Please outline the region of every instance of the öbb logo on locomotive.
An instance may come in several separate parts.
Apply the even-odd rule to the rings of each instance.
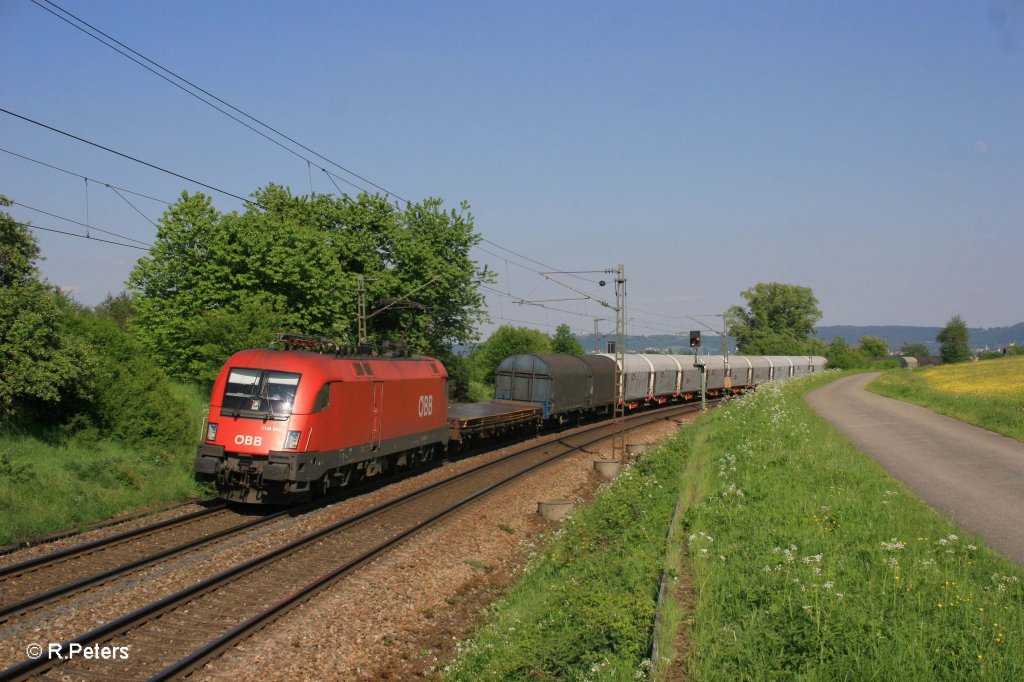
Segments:
[[[245,503],[288,503],[349,485],[364,477],[419,466],[456,445],[516,432],[533,433],[540,428],[596,417],[610,416],[617,399],[615,388],[616,362],[614,355],[514,355],[502,361],[495,373],[495,399],[488,403],[448,404],[446,367],[433,357],[410,355],[341,355],[335,349],[306,347],[300,350],[247,349],[228,358],[213,387],[203,442],[198,447],[195,462],[196,480],[214,483],[223,499]],[[693,355],[625,355],[622,403],[627,411],[672,402],[700,400],[702,377]],[[708,397],[740,392],[761,383],[823,370],[826,358],[802,356],[701,356]]]

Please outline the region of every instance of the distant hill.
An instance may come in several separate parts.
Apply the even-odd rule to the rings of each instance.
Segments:
[[[922,343],[937,353],[940,344],[934,339],[943,327],[883,326],[827,326],[818,328],[818,337],[828,342],[837,337],[843,337],[852,345],[856,345],[861,336],[870,335],[885,339],[888,343],[890,350],[894,351],[906,343]],[[969,328],[969,343],[972,348],[981,348],[998,349],[1012,343],[1024,346],[1024,322],[1008,327],[980,328]]]
[[[852,345],[857,345],[861,337],[868,335],[875,336],[886,340],[891,352],[908,343],[922,343],[938,354],[939,344],[935,339],[942,327],[891,326],[869,325],[858,326],[836,325],[819,327],[816,336],[827,343],[838,337],[842,337]],[[980,328],[969,328],[969,343],[972,348],[999,349],[1011,343],[1024,346],[1024,322],[1008,327]],[[632,336],[628,338],[627,349],[635,351],[650,349],[671,349],[676,352],[690,353],[687,337],[671,335],[653,335],[649,336]],[[712,352],[719,352],[720,342],[718,337],[705,334],[702,338],[702,348]],[[577,336],[584,348],[593,349],[593,335]],[[601,351],[606,351],[607,336],[602,341]],[[733,339],[729,351],[735,352]]]
[[[857,345],[860,338],[867,335],[876,336],[886,340],[890,351],[894,352],[906,343],[921,343],[937,354],[940,346],[935,339],[942,327],[889,326],[871,325],[858,326],[837,325],[818,327],[816,336],[827,343],[838,337],[843,337],[851,345]],[[972,349],[1000,349],[1011,343],[1024,346],[1024,322],[1008,327],[980,328],[969,328],[969,342]],[[627,349],[631,351],[651,350],[690,353],[687,335],[629,336],[627,342]],[[702,351],[719,354],[721,347],[719,337],[705,334],[702,338]],[[576,337],[589,353],[594,347],[593,334]],[[600,352],[606,352],[609,336],[601,338]],[[466,354],[472,349],[468,346],[457,346],[454,352]],[[730,352],[735,353],[735,339],[730,339]]]

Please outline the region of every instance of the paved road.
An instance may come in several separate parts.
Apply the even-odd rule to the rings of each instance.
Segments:
[[[1024,566],[1024,444],[913,405],[870,393],[863,388],[879,374],[873,373],[842,378],[806,395],[808,404],[927,503],[964,527],[981,535],[989,547]]]

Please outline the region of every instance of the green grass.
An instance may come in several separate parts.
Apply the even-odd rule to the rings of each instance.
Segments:
[[[1012,356],[999,359],[892,372],[883,375],[869,385],[869,390],[890,397],[912,403],[1024,442],[1024,356]]]
[[[487,622],[441,675],[447,680],[616,680],[661,678],[670,660],[646,661],[661,571],[693,577],[697,595],[693,610],[672,602],[663,606],[658,640],[661,654],[671,658],[671,641],[682,621],[692,622],[686,666],[689,680],[891,680],[1024,679],[1024,573],[922,503],[809,409],[800,396],[836,376],[831,374],[764,388],[713,412],[650,453],[606,489],[592,506],[578,512],[513,589],[487,612]],[[680,524],[666,550],[665,535],[676,504],[681,506]]]
[[[173,395],[184,407],[191,423],[191,428],[197,443],[201,440],[203,434],[201,432],[208,413],[210,392],[208,388],[192,384],[185,384],[174,382],[172,386]]]
[[[119,443],[104,440],[81,442],[21,435],[0,435],[0,545],[58,531],[130,512],[140,507],[196,496],[199,492],[192,479],[193,447],[181,447],[170,453],[137,450]],[[197,440],[204,415],[206,397],[200,389],[190,386],[174,385],[175,396],[186,406]]]
[[[830,379],[817,377],[779,387],[769,385],[716,411],[682,436],[698,461],[697,501],[684,513],[689,529],[687,542],[698,589],[689,668],[694,679],[838,679],[1003,680],[1024,678],[1024,588],[1021,570],[985,548],[981,541],[937,515],[807,408],[801,393]]]
[[[679,472],[685,459],[681,447],[653,449],[640,463],[624,471],[589,508],[578,511],[513,590],[489,610],[490,621],[463,649],[460,658],[443,672],[445,680],[549,680],[632,679],[637,673],[644,674],[666,546],[666,533],[678,494]]]

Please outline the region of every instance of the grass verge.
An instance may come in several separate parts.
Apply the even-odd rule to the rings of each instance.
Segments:
[[[680,437],[699,461],[695,503],[685,511],[688,550],[698,586],[688,670],[693,679],[926,679],[931,680],[1024,679],[1024,586],[1020,570],[930,509],[805,406],[801,394],[830,380],[825,376],[765,387],[714,412]]]
[[[646,674],[651,632],[666,546],[666,532],[678,498],[680,473],[685,459],[681,446],[654,448],[641,462],[627,469],[588,507],[578,511],[558,534],[549,549],[531,567],[521,581],[489,610],[489,623],[462,647],[459,659],[441,673],[446,680],[546,680],[629,679]]]
[[[805,406],[801,395],[835,376],[810,377],[780,386],[770,385],[718,409],[651,453],[606,489],[592,506],[578,512],[508,595],[491,606],[485,624],[441,675],[447,680],[590,680],[665,679],[679,628],[687,632],[684,678],[700,680],[765,679],[848,680],[875,679],[1024,679],[1024,573],[930,509]],[[657,637],[664,660],[646,661],[660,575],[667,564],[670,576],[686,574],[696,587],[695,606],[668,604],[663,608]],[[665,548],[665,535],[676,504],[681,504],[683,528]]]
[[[922,406],[952,417],[1024,442],[1024,356],[1013,356],[1000,359],[924,368],[911,371],[902,370],[884,374],[869,385],[869,391]]]
[[[0,544],[15,542],[127,513],[137,508],[198,495],[198,490],[192,479],[192,466],[194,451],[191,447],[176,449],[171,453],[138,450],[117,442],[106,440],[80,442],[73,439],[44,439],[27,435],[0,435]],[[193,424],[192,432],[198,437],[204,415],[206,398],[197,387],[174,385],[174,394],[187,411]]]

